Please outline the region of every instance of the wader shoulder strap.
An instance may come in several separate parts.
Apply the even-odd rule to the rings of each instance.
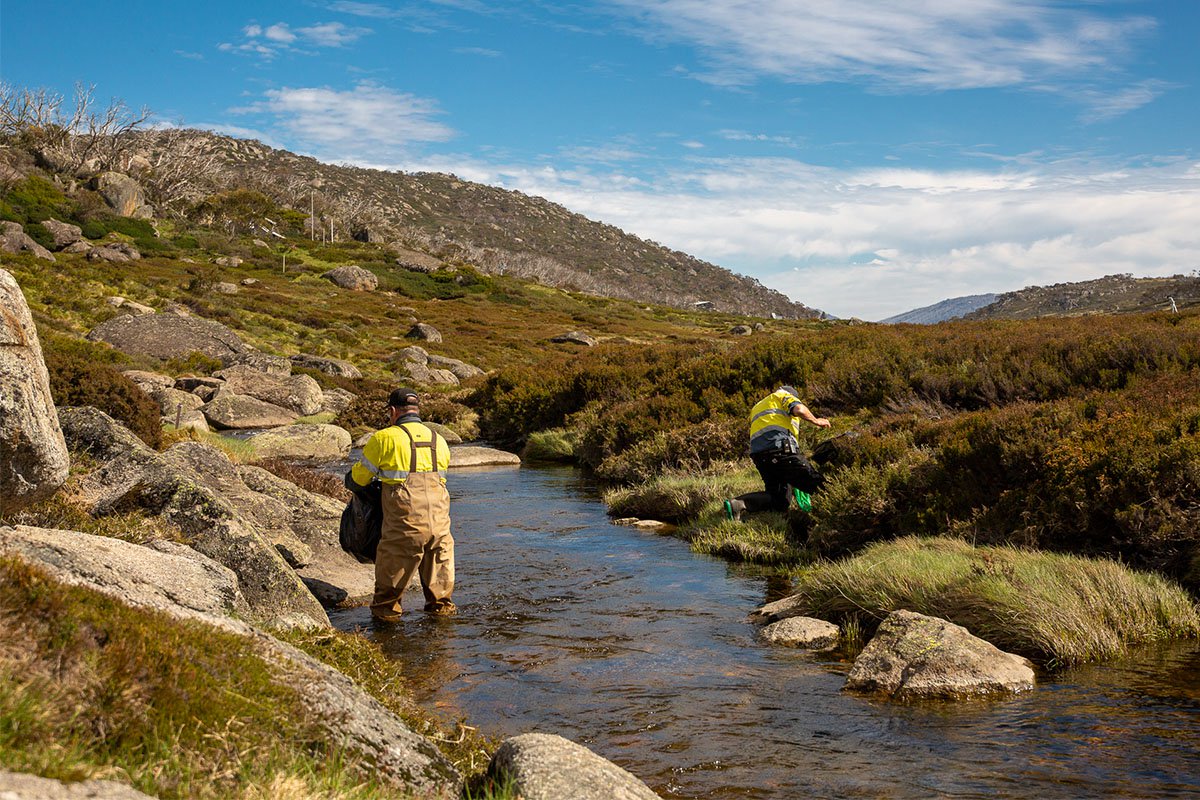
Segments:
[[[417,456],[418,448],[430,449],[431,468],[428,472],[438,472],[445,479],[445,470],[437,470],[437,456],[439,435],[430,428],[431,440],[426,442],[417,442],[411,434],[403,425],[398,425],[399,429],[404,432],[410,443],[410,472],[427,472],[417,468]]]

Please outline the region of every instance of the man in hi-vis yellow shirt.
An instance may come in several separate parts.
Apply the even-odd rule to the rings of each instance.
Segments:
[[[376,620],[395,622],[401,618],[401,597],[415,571],[419,573],[425,599],[425,611],[447,616],[457,612],[451,597],[454,585],[454,541],[452,537],[446,476],[449,465],[449,449],[445,440],[421,422],[419,415],[419,398],[414,390],[403,388],[391,392],[388,402],[389,425],[375,433],[364,447],[362,457],[349,472],[347,483],[365,487],[375,480],[382,482],[382,531],[375,562],[375,584],[371,613]]]

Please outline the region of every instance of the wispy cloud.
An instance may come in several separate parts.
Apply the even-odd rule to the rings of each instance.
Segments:
[[[466,55],[472,55],[490,58],[497,58],[503,55],[500,51],[479,47],[459,47],[454,50],[455,53]]]
[[[773,135],[726,129],[717,132],[718,136],[728,141],[736,141],[777,144],[793,147],[798,144],[792,136]]]
[[[269,59],[284,51],[296,51],[305,47],[338,48],[353,43],[373,31],[367,28],[347,26],[339,22],[328,22],[294,29],[288,23],[280,22],[265,27],[258,24],[250,24],[242,29],[243,39],[240,43],[222,43],[217,48],[223,51],[256,55]]]
[[[323,160],[359,162],[401,157],[415,143],[448,141],[455,136],[455,131],[437,120],[441,112],[435,101],[400,92],[371,82],[362,82],[352,90],[341,91],[327,87],[309,87],[285,88],[267,91],[264,100],[246,107],[233,109],[233,113],[266,117],[266,127],[286,133],[292,141],[291,147],[302,149]]]
[[[1118,117],[1152,102],[1172,87],[1168,82],[1157,80],[1145,80],[1133,86],[1119,88],[1114,91],[1102,91],[1098,89],[1085,89],[1078,98],[1087,106],[1081,120],[1090,123],[1101,122]]]
[[[793,0],[728,0],[719,3],[700,0],[609,0],[611,6],[638,20],[647,36],[690,43],[700,48],[708,70],[701,76],[715,84],[745,84],[763,76],[802,83],[865,80],[883,89],[950,89],[1021,86],[1062,76],[1113,68],[1135,39],[1155,25],[1145,16],[1105,18],[1049,0],[850,0],[798,3]]]

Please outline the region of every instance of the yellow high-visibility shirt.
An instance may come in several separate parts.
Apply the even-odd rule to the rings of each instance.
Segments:
[[[374,477],[385,483],[403,483],[411,472],[438,472],[444,485],[450,461],[449,448],[444,438],[436,435],[427,426],[415,420],[400,423],[378,431],[369,439],[363,450],[362,457],[352,468],[351,476],[355,483],[366,487]],[[433,442],[432,446],[413,446]],[[415,467],[412,462],[414,451],[416,460]]]
[[[781,388],[759,401],[752,409],[750,416],[750,450],[751,454],[772,450],[787,449],[795,453],[798,449],[800,418],[792,415],[792,409],[802,404],[800,399]]]

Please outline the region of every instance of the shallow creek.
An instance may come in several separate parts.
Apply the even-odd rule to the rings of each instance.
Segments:
[[[365,608],[331,614],[337,628],[362,630],[403,665],[419,702],[451,723],[462,718],[497,738],[536,730],[564,735],[628,769],[666,798],[1180,797],[1200,795],[1200,645],[1154,650],[1122,662],[1048,675],[1034,692],[999,701],[905,706],[847,695],[840,691],[849,664],[759,644],[745,615],[777,592],[764,577],[691,552],[685,542],[611,524],[595,489],[574,470],[523,468],[458,469],[449,476],[457,556],[456,619],[432,618],[415,609],[397,626],[374,627]],[[420,590],[410,590],[405,607],[420,609]]]

